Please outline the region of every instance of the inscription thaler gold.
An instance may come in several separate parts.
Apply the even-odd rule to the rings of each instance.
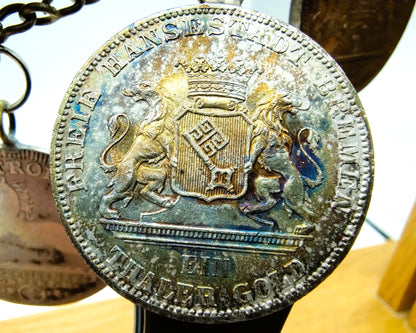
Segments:
[[[232,6],[204,4],[166,11],[129,26],[111,39],[85,64],[70,87],[61,106],[54,133],[51,164],[55,199],[69,234],[81,253],[100,276],[119,293],[147,309],[179,319],[201,322],[230,322],[258,317],[283,308],[307,293],[331,272],[346,254],[359,230],[369,203],[373,170],[372,144],[364,112],[353,88],[343,72],[321,47],[297,30],[271,17]]]

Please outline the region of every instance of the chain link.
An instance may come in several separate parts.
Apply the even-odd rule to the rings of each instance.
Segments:
[[[52,23],[60,18],[74,13],[78,11],[86,4],[98,2],[100,0],[71,0],[74,4],[57,9],[51,4],[54,0],[42,0],[41,2],[19,3],[10,4],[0,9],[0,45],[11,35],[26,31],[35,25],[44,25]],[[20,23],[4,27],[3,20],[13,14],[18,14],[21,20]],[[41,16],[37,17],[39,13]]]

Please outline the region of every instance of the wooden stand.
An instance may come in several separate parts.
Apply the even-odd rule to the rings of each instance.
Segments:
[[[381,298],[376,295],[382,277],[388,266],[396,247],[396,242],[388,242],[381,245],[351,251],[337,269],[313,291],[297,302],[293,307],[282,330],[283,333],[292,333],[306,332],[310,333],[333,332],[341,333],[358,332],[375,332],[407,333],[412,332],[408,325],[407,318],[403,314],[392,311]],[[73,333],[77,332],[100,333],[129,333],[134,332],[134,305],[122,297],[115,299],[91,304],[59,306],[56,310],[40,314],[8,320],[0,322],[0,332],[27,333]],[[264,332],[276,332],[272,323]],[[408,316],[409,324],[416,317]],[[169,331],[174,332],[176,327],[170,327]],[[411,313],[416,313],[416,309],[412,309]],[[260,332],[259,328],[251,332]],[[234,333],[231,329],[227,333]],[[211,332],[217,333],[214,328]]]
[[[378,293],[387,303],[393,310],[397,312],[410,311],[408,318],[409,324],[416,330],[416,241],[416,203],[413,208],[393,256],[384,275],[379,288]]]

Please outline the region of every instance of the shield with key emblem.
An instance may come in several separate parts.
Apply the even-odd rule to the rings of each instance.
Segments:
[[[186,109],[176,117],[175,122],[177,133],[177,164],[173,169],[172,186],[173,191],[183,196],[196,197],[209,202],[219,199],[237,199],[244,195],[247,189],[248,172],[243,167],[248,160],[249,154],[251,133],[253,128],[253,122],[243,113],[217,108],[206,108],[204,109]]]

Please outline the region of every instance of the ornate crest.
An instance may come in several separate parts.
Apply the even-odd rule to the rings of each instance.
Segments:
[[[55,131],[51,160],[56,202],[72,240],[101,277],[130,300],[162,314],[194,322],[234,321],[253,318],[287,307],[326,276],[346,253],[364,218],[363,213],[368,206],[373,172],[371,143],[365,115],[349,81],[323,49],[291,26],[262,14],[232,6],[205,4],[167,11],[131,25],[108,42],[83,66],[63,101]]]
[[[217,199],[236,199],[245,194],[247,187],[247,178],[248,174],[244,169],[244,163],[248,159],[249,149],[249,141],[253,124],[243,113],[224,114],[222,109],[195,110],[197,109],[184,111],[176,120],[176,124],[178,132],[177,143],[177,164],[174,169],[172,184],[172,189],[180,195],[196,197],[203,199],[208,202]],[[235,127],[240,129],[239,133],[243,139],[236,137]]]
[[[228,64],[223,56],[212,56],[198,55],[189,62],[182,56],[175,65],[179,67],[183,67],[188,78],[188,97],[196,102],[192,107],[183,106],[182,111],[175,119],[177,134],[176,161],[172,181],[172,189],[180,195],[200,198],[208,202],[218,199],[236,199],[244,195],[247,189],[248,172],[244,166],[249,157],[251,135],[254,123],[246,116],[244,104],[246,93],[246,84],[251,77],[258,69],[254,64],[242,62],[238,57]]]
[[[180,207],[174,208],[182,197],[197,198],[209,202],[217,200],[228,200],[240,217],[242,223],[254,224],[272,231],[281,231],[279,224],[269,213],[280,204],[290,215],[295,214],[303,221],[294,228],[294,234],[308,234],[314,230],[314,225],[308,222],[308,216],[313,213],[309,207],[306,187],[315,188],[324,182],[321,168],[311,155],[319,148],[319,135],[311,128],[301,128],[294,137],[284,123],[287,114],[295,115],[298,111],[307,109],[310,105],[284,92],[279,93],[263,82],[258,88],[264,92],[264,96],[259,98],[251,110],[245,103],[247,83],[255,72],[263,72],[250,61],[243,62],[237,56],[228,62],[222,55],[206,55],[197,55],[189,60],[181,56],[174,65],[184,70],[187,77],[188,92],[186,101],[177,106],[166,96],[166,92],[147,82],[136,83],[130,88],[121,91],[136,102],[145,101],[148,108],[148,117],[135,125],[127,114],[114,114],[109,117],[107,125],[113,141],[103,150],[99,157],[100,164],[104,171],[115,174],[108,186],[110,190],[101,199],[100,211],[103,218],[118,219],[121,202],[127,207],[133,198],[137,196],[159,207],[141,213],[137,220],[144,222],[152,221],[149,216],[169,210],[168,215],[176,216],[174,211],[182,211]],[[303,159],[299,165],[310,165],[315,171],[315,176],[311,178],[301,174],[299,167],[294,161],[294,155]],[[125,147],[123,152],[113,148],[118,145]],[[251,183],[252,193],[246,193]],[[166,216],[163,220],[170,221],[171,216]]]

